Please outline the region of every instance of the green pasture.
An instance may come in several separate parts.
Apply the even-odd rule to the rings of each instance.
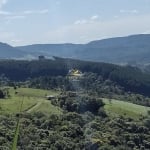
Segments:
[[[113,115],[121,115],[134,118],[136,119],[142,116],[146,116],[148,111],[150,111],[150,107],[147,107],[131,103],[123,101],[115,100],[114,99],[110,100],[105,98],[103,100],[105,104],[105,110],[106,110],[108,114]]]
[[[45,90],[36,89],[26,88],[19,88],[17,89],[9,88],[9,91],[10,97],[5,99],[0,99],[0,114],[15,114],[19,112],[20,111],[20,107],[23,100],[22,112],[26,112],[30,113],[35,112],[42,112],[46,114],[55,113],[61,113],[61,110],[57,107],[53,106],[50,101],[46,100],[45,96],[48,95],[58,95],[58,92]]]
[[[56,96],[60,93],[58,91],[46,90],[37,89],[27,88],[18,88],[16,89],[9,87],[8,86],[9,90],[10,97],[5,99],[0,99],[0,114],[15,114],[19,112],[20,111],[19,109],[22,102],[23,100],[22,112],[32,113],[35,112],[42,112],[46,114],[59,114],[63,111],[61,109],[57,107],[52,105],[50,101],[46,100],[45,96],[49,95],[53,95]],[[142,116],[146,116],[148,111],[150,111],[150,107],[146,107],[139,105],[133,104],[128,102],[111,99],[113,100],[111,100],[104,98],[103,99],[105,105],[104,107],[106,111],[110,116],[113,115],[121,115],[134,118],[136,119]]]

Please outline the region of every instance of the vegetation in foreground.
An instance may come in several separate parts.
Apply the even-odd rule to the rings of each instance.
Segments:
[[[0,80],[1,89],[0,90],[0,145],[0,149],[10,149],[12,148],[20,150],[31,150],[35,149],[46,150],[52,149],[53,150],[70,150],[74,149],[99,150],[149,150],[150,148],[150,108],[149,110],[150,100],[147,93],[149,91],[143,92],[143,90],[149,90],[149,75],[143,73],[138,70],[128,67],[124,69],[114,65],[98,64],[72,60],[67,60],[56,58],[59,60],[51,61],[46,60],[42,62],[37,62],[42,66],[37,66],[36,62],[20,62],[22,67],[17,65],[17,70],[24,68],[23,66],[28,63],[33,65],[29,70],[30,74],[25,74],[21,77],[27,80],[26,81],[17,82],[15,74],[11,76],[6,68],[10,65],[8,61],[4,62],[8,65],[5,66],[6,75],[1,75]],[[65,75],[65,67],[59,66],[59,64],[70,63],[74,66],[78,66],[84,72],[83,76],[73,78]],[[53,63],[49,66],[43,66],[46,64]],[[8,79],[9,74],[13,80]],[[128,74],[128,76],[124,76],[124,72]],[[136,73],[136,81],[133,79]],[[142,91],[138,93],[138,91],[143,87]],[[14,62],[15,66],[19,62]],[[53,68],[54,63],[56,68]],[[44,70],[39,70],[44,67]],[[133,86],[136,89],[132,90]],[[37,77],[35,78],[28,78],[30,77]]]
[[[127,106],[130,103],[120,101],[105,99],[96,98],[88,97],[84,95],[71,95],[67,92],[58,94],[58,92],[50,91],[50,94],[56,94],[56,98],[52,99],[51,101],[45,100],[44,95],[49,91],[45,90],[38,90],[39,99],[35,93],[36,89],[26,88],[18,88],[16,89],[10,88],[10,98],[0,100],[0,105],[6,102],[8,107],[3,108],[3,115],[0,115],[0,141],[1,149],[10,149],[11,147],[14,136],[18,118],[20,115],[19,132],[19,138],[17,142],[17,148],[21,150],[26,149],[32,150],[37,148],[42,150],[47,149],[65,149],[69,150],[76,149],[87,149],[95,150],[99,149],[106,150],[112,149],[116,150],[133,149],[149,149],[150,143],[150,130],[149,126],[150,120],[146,115],[146,111],[143,111],[143,107],[148,110],[150,108],[142,106],[133,104],[127,109],[123,106],[120,113],[116,108],[120,109],[122,104]],[[22,94],[24,94],[23,107],[27,106],[29,107],[18,116],[19,111],[17,105],[18,99],[22,97]],[[28,103],[28,96],[30,101],[36,103],[32,108]],[[11,110],[11,113],[7,110],[14,107],[16,107],[14,110],[18,110],[18,111]],[[11,100],[15,102],[8,105]],[[138,109],[142,111],[139,114],[137,110]],[[16,94],[13,94],[17,91],[20,91]],[[36,106],[40,101],[40,105]],[[136,120],[134,119],[136,114]],[[130,113],[127,112],[130,110]]]

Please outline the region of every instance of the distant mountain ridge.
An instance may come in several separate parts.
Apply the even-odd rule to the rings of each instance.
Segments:
[[[80,51],[83,47],[83,45],[81,44],[75,44],[68,43],[64,44],[37,44],[25,46],[15,47],[23,51],[24,52],[26,52],[34,54],[34,53],[42,55],[51,56],[67,57],[71,57],[77,55],[75,54],[79,49]]]
[[[14,57],[14,55],[12,51],[16,54],[17,58],[22,57],[26,58],[28,54],[29,55],[37,58],[39,55],[43,55],[47,57],[58,56],[56,57],[72,58],[84,60],[96,61],[100,62],[119,63],[141,63],[145,64],[146,63],[150,63],[150,34],[141,34],[137,35],[133,35],[124,37],[119,37],[100,40],[94,41],[92,41],[86,44],[73,44],[69,43],[59,44],[37,44],[24,46],[12,47],[8,46],[8,49],[6,49],[5,54],[2,50],[1,43],[0,46],[0,53],[4,54],[6,55],[0,55],[1,56],[8,57],[6,58]]]
[[[26,52],[23,52],[14,47],[11,46],[7,44],[3,43],[0,42],[0,59],[7,59],[5,58],[10,59],[15,58],[24,57],[25,53]]]

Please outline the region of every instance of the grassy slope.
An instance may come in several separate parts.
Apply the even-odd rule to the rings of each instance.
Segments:
[[[29,97],[39,97],[37,98],[42,97],[42,98],[45,97],[47,95],[58,95],[58,92],[56,91],[45,90],[29,88],[19,88],[16,90],[18,93],[18,95],[22,96],[23,95]],[[12,93],[14,91],[11,87]]]
[[[10,91],[11,98],[5,99],[1,99],[0,102],[0,114],[14,114],[19,112],[20,105],[23,98],[23,104],[22,111],[25,111],[29,113],[36,112],[42,112],[46,114],[52,114],[50,113],[60,114],[62,110],[59,108],[52,105],[51,102],[45,99],[45,95],[58,95],[59,93],[55,91],[50,91],[37,89],[25,88],[19,88],[16,90],[15,90],[12,88],[10,88],[9,93]],[[106,105],[105,106],[105,110],[111,115],[123,115],[134,118],[138,118],[142,115],[143,116],[147,115],[147,111],[150,110],[150,107],[146,107],[130,103],[122,101],[115,100],[111,100],[111,104],[108,99],[103,99]],[[19,92],[17,93],[19,94],[15,94],[15,91]]]
[[[20,88],[16,90],[15,90],[12,88],[11,87],[9,91],[11,96],[11,97],[7,99],[1,99],[0,102],[0,114],[14,114],[19,112],[20,105],[23,98],[23,102],[22,111],[26,111],[32,113],[32,112],[36,112],[40,111],[47,114],[48,113],[61,113],[61,110],[57,107],[53,106],[50,101],[44,99],[45,95],[56,95],[59,93],[54,91],[49,91],[36,89],[24,88]],[[19,92],[17,93],[19,94],[15,94],[15,91]]]
[[[106,104],[105,106],[105,110],[111,115],[118,115],[116,114],[123,115],[129,117],[135,118],[135,119],[140,117],[141,116],[146,116],[147,114],[148,109],[150,112],[150,107],[146,107],[139,105],[133,104],[128,102],[116,100],[112,99],[114,100],[111,100],[111,104],[108,99],[103,99],[104,103]]]
[[[42,112],[46,114],[53,114],[51,113],[56,114],[62,113],[61,112],[62,110],[58,107],[54,106],[47,100],[43,100],[43,101],[39,103],[41,105],[36,105],[32,110],[32,112]]]

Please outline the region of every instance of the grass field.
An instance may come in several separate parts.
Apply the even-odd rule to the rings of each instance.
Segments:
[[[112,99],[111,102],[107,99],[103,99],[104,103],[106,104],[105,106],[105,110],[111,115],[121,115],[134,118],[136,119],[142,116],[146,116],[149,109],[150,112],[150,107],[146,107],[144,106],[138,105],[123,101],[116,100]]]
[[[14,88],[9,88],[9,92],[11,97],[6,99],[0,99],[0,114],[15,114],[19,112],[20,106],[23,100],[23,102],[22,111],[25,112],[25,111],[29,113],[36,112],[42,112],[46,114],[55,113],[59,114],[61,113],[61,109],[52,105],[51,102],[45,99],[45,95],[57,95],[58,93],[59,92],[43,90],[27,88],[19,88],[16,90],[12,89]],[[18,92],[17,93],[17,94],[14,93]]]
[[[38,104],[34,106],[36,107],[34,107],[27,111],[30,112],[42,112],[46,114],[59,114],[63,111],[58,107],[54,106],[50,103],[51,102],[47,100],[43,100],[41,101],[38,103],[36,103]]]
[[[45,97],[47,95],[57,95],[60,93],[57,91],[52,91],[36,89],[26,88],[19,88],[17,89],[9,88],[9,92],[11,97],[6,99],[0,99],[0,114],[14,114],[18,113],[22,102],[23,101],[22,111],[25,112],[29,113],[38,112],[42,112],[46,114],[61,114],[62,110],[59,108],[52,105],[50,101],[46,100]],[[150,107],[146,107],[139,105],[134,104],[127,102],[116,100],[112,99],[111,102],[107,99],[103,99],[103,100],[105,103],[106,104],[104,108],[109,115],[121,115],[134,118],[138,118],[142,116],[146,116],[148,109],[150,112]]]
[[[21,96],[34,97],[39,97],[37,98],[42,97],[42,98],[45,97],[47,95],[57,95],[60,93],[58,91],[46,90],[37,89],[29,88],[17,88],[19,89],[15,90],[12,88],[10,88],[10,91],[12,94],[16,92],[15,91],[19,92],[18,93],[17,95]]]

